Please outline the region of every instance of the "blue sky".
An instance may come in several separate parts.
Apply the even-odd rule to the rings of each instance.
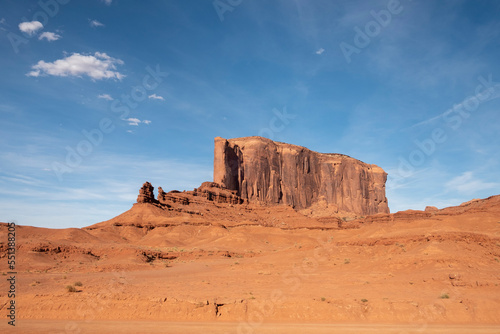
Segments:
[[[387,195],[391,211],[422,209],[427,205],[443,207],[500,193],[500,138],[500,1],[477,1],[385,0],[381,1],[239,0],[170,1],[78,0],[21,1],[0,1],[0,150],[0,221],[16,220],[17,224],[50,227],[81,227],[112,218],[131,207],[143,182],[148,181],[167,190],[189,190],[213,177],[213,137],[230,138],[257,135],[310,148],[320,152],[342,153],[379,166],[388,171]]]

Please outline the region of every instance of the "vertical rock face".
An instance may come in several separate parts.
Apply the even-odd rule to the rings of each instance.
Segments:
[[[154,187],[149,182],[145,182],[141,188],[140,187],[139,194],[137,199],[137,203],[153,203],[158,202],[155,200],[154,193]]]
[[[351,212],[361,215],[380,213],[390,213],[385,194],[385,184],[387,175],[383,169],[375,165],[367,164],[353,158],[339,154],[325,154],[315,152],[303,147],[277,142],[261,137],[249,137],[226,140],[217,136],[215,140],[214,157],[214,181],[231,190],[235,190],[237,195],[244,199],[271,204],[283,204],[290,205],[297,209],[303,209],[319,202],[325,202],[330,206],[337,206],[338,210]]]

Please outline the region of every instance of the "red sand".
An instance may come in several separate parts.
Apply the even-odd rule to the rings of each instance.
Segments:
[[[64,328],[71,320],[81,332],[107,332],[111,323],[114,332],[227,333],[285,333],[303,332],[376,333],[490,333],[500,331],[500,197],[495,197],[433,212],[409,211],[388,215],[376,215],[339,225],[305,217],[286,207],[242,207],[221,206],[212,218],[171,217],[167,225],[152,221],[148,226],[117,226],[114,220],[85,229],[54,230],[22,226],[17,227],[17,327],[18,332],[57,333],[78,333]],[[0,271],[6,273],[7,225],[0,224]],[[7,281],[2,279],[0,286],[1,331],[6,330]],[[135,207],[135,214],[149,210],[147,203]],[[67,292],[65,287],[79,281],[76,292]],[[267,227],[255,225],[263,221],[269,222]],[[218,225],[214,219],[217,215],[221,217]],[[168,323],[173,329],[163,331]]]

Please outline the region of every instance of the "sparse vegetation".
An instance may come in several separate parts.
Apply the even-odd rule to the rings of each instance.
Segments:
[[[494,259],[496,262],[500,262],[499,258],[495,257]]]
[[[364,298],[360,300],[362,301],[361,302],[365,303],[369,301],[368,300]]]
[[[350,259],[349,258],[345,258],[347,259],[344,259],[344,264],[349,264],[350,263]]]
[[[325,297],[321,297],[321,301],[324,301],[322,302],[326,301],[326,298]]]
[[[80,281],[78,281],[74,283],[74,286],[83,286],[82,282]]]
[[[446,293],[443,294],[438,298],[443,299],[449,299],[450,298],[448,294]]]
[[[70,293],[75,292],[77,291],[75,287],[72,285],[67,285],[66,288],[67,292],[72,292]]]

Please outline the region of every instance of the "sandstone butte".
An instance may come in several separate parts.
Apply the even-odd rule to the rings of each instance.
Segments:
[[[310,215],[323,216],[331,215],[362,216],[380,213],[390,213],[385,192],[385,183],[388,175],[383,169],[375,165],[365,163],[345,155],[329,153],[319,153],[300,146],[277,142],[261,137],[247,137],[227,140],[217,136],[214,147],[214,182],[204,182],[201,187],[180,195],[178,191],[165,193],[161,187],[158,190],[158,200],[154,196],[153,187],[148,181],[144,184],[137,199],[137,203],[158,203],[169,208],[171,201],[190,203],[188,196],[205,196],[210,200],[235,204],[250,203],[265,205],[286,205]]]
[[[316,204],[360,215],[367,215],[379,213],[390,213],[385,193],[385,184],[388,174],[381,168],[372,164],[368,164],[342,154],[329,153],[325,154],[312,151],[304,147],[277,142],[261,137],[247,137],[227,140],[217,136],[214,147],[214,182],[230,190],[234,190],[240,198],[267,204],[285,204],[297,209],[304,209]]]
[[[19,225],[16,229],[17,308],[19,324],[16,329],[18,333],[139,332],[288,333],[317,332],[354,333],[422,333],[500,333],[500,196],[471,200],[458,206],[439,209],[430,205],[424,209],[388,213],[384,187],[386,173],[380,168],[340,154],[320,154],[298,146],[280,143],[257,137],[234,139],[215,138],[214,182],[206,182],[191,191],[165,191],[159,186],[156,198],[154,186],[147,182],[141,187],[137,201],[131,209],[109,220],[82,228],[50,229]],[[5,282],[0,287],[0,332],[11,332],[6,318],[9,301]],[[0,262],[7,264],[8,225],[0,222]],[[318,324],[317,330],[309,330],[305,324]],[[338,324],[349,324],[344,330]],[[171,331],[173,325],[183,327]]]

